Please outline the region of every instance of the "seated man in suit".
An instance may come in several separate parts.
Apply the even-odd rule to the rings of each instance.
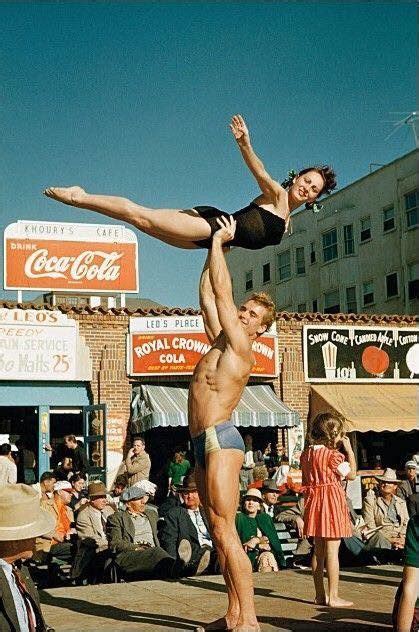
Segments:
[[[280,493],[276,483],[273,479],[265,479],[261,488],[262,498],[263,496],[263,506],[267,514],[271,516],[274,521],[277,521],[277,516],[280,511],[279,499]]]
[[[157,533],[157,527],[158,513],[147,508],[148,495],[144,490],[132,485],[121,494],[121,501],[125,503],[125,511],[118,510],[108,518],[106,528],[109,547],[116,552],[115,562],[126,579],[133,580],[152,578],[179,577],[191,557],[191,546],[186,540],[182,540],[179,544],[176,558],[168,554],[160,545]]]
[[[194,474],[193,472],[185,477],[183,484],[176,486],[176,490],[183,501],[182,505],[172,507],[165,514],[158,523],[161,546],[171,555],[175,556],[179,544],[182,540],[186,540],[190,543],[192,551],[191,562],[185,570],[185,575],[198,575],[205,571],[211,563],[211,570],[214,570],[217,559],[216,553],[210,536],[208,522],[201,505]]]
[[[73,579],[78,579],[86,577],[92,581],[101,579],[106,561],[110,557],[105,529],[107,518],[115,511],[108,505],[106,486],[100,481],[92,481],[88,487],[88,495],[89,501],[79,510],[76,521],[76,527],[78,538],[78,546],[71,573]]]
[[[29,486],[22,484],[5,484],[0,489],[0,632],[15,632],[23,630],[36,630],[36,632],[55,632],[47,626],[43,618],[37,590],[25,566],[20,566],[22,562],[32,557],[36,537],[52,530],[55,522],[54,517],[40,508],[38,492]]]

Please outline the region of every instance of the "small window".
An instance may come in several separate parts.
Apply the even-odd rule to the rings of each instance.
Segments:
[[[304,247],[300,247],[296,248],[296,269],[297,275],[300,274],[305,274],[306,270],[305,265],[305,258]]]
[[[360,239],[361,243],[367,241],[371,239],[371,220],[370,216],[369,216],[362,219],[361,220],[361,226]]]
[[[271,278],[270,265],[270,263],[267,263],[263,265],[262,274],[263,279],[263,283],[267,283],[270,282]]]
[[[314,242],[310,242],[310,263],[313,264],[316,262],[316,257],[315,244]]]
[[[394,229],[395,227],[395,221],[394,206],[391,206],[384,209],[383,210],[383,232],[388,232]]]
[[[322,235],[323,249],[323,261],[326,262],[331,261],[337,258],[337,229],[335,228]]]
[[[297,309],[298,312],[300,313],[304,313],[308,310],[306,308],[306,304],[305,302],[303,303],[298,304]]]
[[[363,283],[363,305],[365,306],[370,305],[374,303],[374,285],[373,281],[368,281],[370,282]]]
[[[418,203],[419,191],[416,190],[409,193],[404,196],[407,224],[408,228],[418,225]]]
[[[353,226],[354,225],[350,224],[344,226],[344,249],[345,255],[349,255],[354,254],[355,250],[354,245],[354,241]]]
[[[245,279],[245,290],[248,291],[253,289],[253,270],[246,272]]]
[[[339,289],[331,292],[325,293],[324,298],[324,313],[340,313],[340,306]]]
[[[314,313],[318,312],[318,301],[317,299],[313,299],[312,304],[312,310]]]
[[[346,287],[346,301],[347,313],[357,313],[356,287],[357,286]]]
[[[284,252],[277,255],[278,267],[278,272],[279,280],[283,280],[287,279],[291,277],[291,266],[290,249]]]
[[[419,299],[419,263],[413,263],[408,265],[408,294],[409,300]]]
[[[398,275],[396,271],[395,273],[391,273],[387,275],[386,276],[386,294],[387,298],[390,298],[398,296],[399,292],[398,287]]]

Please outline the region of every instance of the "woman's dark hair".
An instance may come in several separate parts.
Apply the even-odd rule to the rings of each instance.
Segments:
[[[322,413],[319,413],[312,421],[309,428],[308,437],[310,442],[324,443],[328,448],[334,448],[335,444],[335,440],[338,435],[343,433],[345,424],[344,419],[339,415],[326,412]]]
[[[80,474],[74,474],[70,477],[69,481],[71,484],[72,485],[75,483],[79,482],[81,480],[85,481],[86,480],[85,476],[84,476]]]
[[[290,173],[287,179],[282,182],[281,186],[288,189],[292,185],[294,177],[298,177],[302,175],[311,171],[315,171],[321,175],[324,181],[324,185],[321,191],[318,196],[319,197],[324,194],[329,194],[336,188],[337,184],[336,179],[336,175],[333,169],[328,165],[317,165],[305,168],[301,170],[296,174],[291,172]],[[313,204],[307,203],[305,208],[312,208]]]

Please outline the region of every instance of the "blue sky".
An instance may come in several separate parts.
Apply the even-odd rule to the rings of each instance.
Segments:
[[[104,216],[60,205],[41,196],[44,186],[80,184],[90,191],[125,196],[151,207],[184,208],[199,204],[211,204],[232,212],[246,205],[257,193],[257,187],[246,169],[227,126],[232,113],[241,112],[249,124],[253,145],[273,177],[281,179],[290,168],[300,168],[315,162],[329,162],[337,169],[340,188],[369,172],[369,162],[386,163],[414,149],[413,133],[406,126],[385,141],[393,126],[387,120],[396,120],[416,108],[415,77],[415,2],[393,2],[169,2],[106,3],[43,2],[0,3],[1,42],[0,75],[3,92],[0,107],[2,130],[0,141],[2,184],[0,191],[1,228],[18,219],[28,219],[110,223]],[[138,233],[140,257],[140,295],[170,305],[197,306],[197,287],[205,251],[180,251]],[[1,292],[3,297],[16,298],[16,292]],[[24,294],[29,301],[36,294]]]

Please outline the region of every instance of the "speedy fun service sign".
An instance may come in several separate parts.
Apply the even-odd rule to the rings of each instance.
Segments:
[[[138,251],[137,240],[134,232],[122,226],[26,221],[19,221],[6,227],[4,238],[4,289],[31,290],[52,290],[86,292],[105,292],[114,291],[128,293],[138,291]]]
[[[128,374],[137,376],[156,375],[183,375],[192,374],[196,365],[205,354],[210,350],[211,346],[204,330],[202,316],[171,316],[169,317],[131,317],[130,322],[130,331],[128,341]],[[252,343],[256,362],[251,375],[265,377],[270,377],[278,375],[278,360],[276,340],[276,330],[271,328],[270,332],[262,336]]]

